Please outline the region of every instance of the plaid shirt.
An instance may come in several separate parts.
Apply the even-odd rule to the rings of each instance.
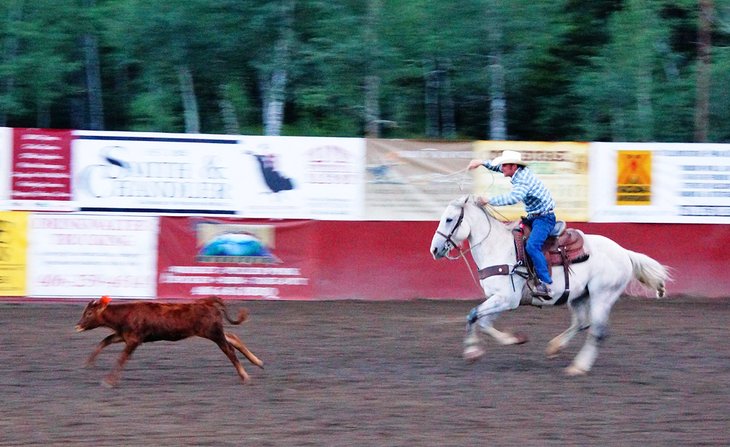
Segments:
[[[536,177],[531,170],[526,167],[519,167],[511,178],[513,188],[511,192],[490,198],[489,203],[495,206],[502,206],[515,204],[524,201],[526,214],[530,217],[554,211],[555,203],[550,192],[541,180]],[[497,172],[502,172],[501,165],[495,166],[488,162],[483,165],[488,169]]]

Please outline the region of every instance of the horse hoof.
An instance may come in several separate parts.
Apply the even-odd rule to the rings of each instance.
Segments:
[[[573,365],[571,365],[565,369],[565,374],[568,376],[572,377],[581,376],[585,376],[588,372],[584,370]]]
[[[546,349],[546,354],[547,358],[552,359],[557,357],[561,350],[560,345],[558,344],[554,344],[550,343]]]
[[[465,348],[463,352],[463,356],[464,360],[471,363],[476,361],[482,357],[485,353],[484,349],[477,346],[470,346]]]
[[[518,332],[513,334],[514,342],[513,344],[523,344],[527,342],[529,340],[526,334]]]

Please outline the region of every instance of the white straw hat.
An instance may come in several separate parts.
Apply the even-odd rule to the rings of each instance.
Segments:
[[[523,166],[527,165],[523,161],[520,153],[515,151],[505,150],[502,155],[495,158],[491,163],[491,164],[496,166],[504,164],[515,164]]]

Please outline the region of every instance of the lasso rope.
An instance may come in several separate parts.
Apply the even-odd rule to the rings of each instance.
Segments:
[[[432,173],[425,175],[415,176],[419,178],[412,177],[408,180],[412,183],[421,183],[425,182],[430,183],[435,180],[440,181],[447,181],[456,177],[463,177],[466,172],[467,172],[467,168],[463,168],[455,171],[444,173]],[[467,178],[466,178],[452,180],[458,185],[459,191],[464,192],[464,183],[466,183]]]

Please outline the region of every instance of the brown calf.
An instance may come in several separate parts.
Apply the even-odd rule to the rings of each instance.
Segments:
[[[105,296],[100,299],[90,302],[85,308],[76,328],[78,332],[106,326],[115,332],[102,340],[87,360],[87,365],[92,365],[102,349],[113,343],[125,342],[126,346],[119,358],[116,366],[105,380],[106,385],[114,386],[118,380],[125,363],[137,347],[142,343],[164,340],[175,341],[193,336],[197,336],[209,339],[216,343],[233,364],[244,383],[249,382],[249,377],[236,355],[234,348],[241,352],[252,364],[263,368],[263,362],[250,352],[236,334],[224,332],[222,315],[232,324],[239,324],[246,320],[248,313],[245,309],[241,310],[236,320],[231,319],[227,313],[225,305],[219,297],[212,297],[189,303],[129,302],[109,305],[110,298]]]

